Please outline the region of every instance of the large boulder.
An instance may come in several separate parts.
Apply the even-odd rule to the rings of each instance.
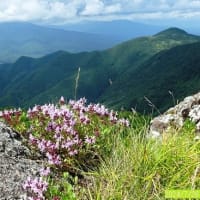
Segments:
[[[43,164],[41,159],[33,159],[31,151],[23,144],[23,140],[20,135],[14,132],[10,128],[0,121],[0,200],[23,200],[27,199],[25,191],[24,192],[22,186],[28,176],[36,176],[41,168]]]
[[[185,120],[188,119],[192,121],[196,124],[196,128],[197,132],[200,131],[200,92],[192,96],[187,97],[181,102],[175,106],[166,111],[165,113],[151,120],[149,136],[152,137],[157,138],[155,137],[160,137],[164,131],[171,127],[179,128],[183,126]]]

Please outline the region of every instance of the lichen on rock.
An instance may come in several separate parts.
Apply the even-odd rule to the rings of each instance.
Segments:
[[[24,182],[28,176],[35,176],[39,171],[42,165],[43,160],[35,160],[31,159],[31,151],[23,144],[22,139],[19,134],[16,133],[10,128],[2,122],[0,120],[0,200],[23,200],[28,199],[24,190],[23,192],[22,186]]]
[[[200,131],[200,92],[192,96],[186,97],[185,99],[175,106],[169,109],[163,114],[159,116],[158,116],[151,120],[150,127],[149,136],[154,138],[161,137],[162,133],[164,132],[171,127],[180,128],[183,126],[185,120],[188,119],[195,123],[197,132]]]

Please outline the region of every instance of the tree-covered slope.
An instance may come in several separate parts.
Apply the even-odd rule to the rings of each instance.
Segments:
[[[2,79],[3,84],[0,87],[0,107],[7,106],[26,106],[49,101],[54,101],[62,95],[72,99],[74,96],[75,80],[79,66],[81,68],[77,92],[77,98],[85,96],[90,101],[103,101],[110,105],[118,107],[123,106],[128,107],[136,105],[134,99],[139,97],[135,94],[134,89],[136,84],[133,80],[136,75],[141,76],[137,80],[142,80],[141,78],[148,68],[148,60],[157,53],[167,50],[178,45],[193,43],[200,41],[199,37],[187,34],[186,32],[176,28],[172,28],[151,37],[143,37],[128,41],[108,50],[100,51],[77,53],[69,53],[61,51],[54,53],[38,59],[35,59],[27,57],[22,57],[12,64],[6,66],[2,65],[0,68],[0,74],[3,73],[6,78]],[[146,90],[141,87],[140,89]],[[185,58],[183,57],[183,63]]]
[[[125,73],[111,86],[105,92],[100,99],[103,102],[110,106],[119,107],[135,108],[140,111],[146,110],[150,110],[153,108],[149,104],[153,104],[162,111],[175,103],[177,99],[181,99],[186,96],[190,95],[200,90],[200,59],[199,55],[200,51],[200,44],[198,41],[197,43],[189,44],[175,47],[171,49],[163,51],[155,55],[141,65],[138,69],[133,72],[130,70]],[[146,101],[144,97],[149,98]],[[151,103],[147,101],[150,99]]]

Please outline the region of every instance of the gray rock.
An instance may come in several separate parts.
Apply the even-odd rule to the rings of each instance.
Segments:
[[[163,114],[157,117],[156,117],[151,121],[149,135],[147,136],[155,138],[160,137],[161,137],[162,133],[171,127],[179,128],[183,126],[185,120],[188,119],[196,123],[196,127],[197,131],[200,131],[200,92],[192,96],[187,97],[181,102],[177,105],[169,109]]]
[[[13,132],[11,128],[10,128],[0,121],[0,200],[8,200],[27,199],[26,193],[23,190],[22,186],[28,176],[36,176],[43,164],[43,160],[31,160],[31,151],[23,144],[22,139],[19,134]]]

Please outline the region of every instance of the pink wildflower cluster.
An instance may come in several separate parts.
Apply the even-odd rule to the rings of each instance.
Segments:
[[[79,137],[79,135],[75,128],[77,124],[77,118],[73,112],[66,106],[62,105],[63,106],[59,106],[52,104],[48,104],[50,105],[36,106],[28,111],[27,116],[30,120],[34,120],[36,117],[41,123],[43,120],[43,127],[41,135],[44,137],[40,138],[36,138],[31,133],[29,138],[32,145],[37,146],[39,150],[47,156],[49,164],[61,165],[61,161],[62,153],[66,156],[66,152],[70,156],[78,154],[78,150],[82,147],[82,141]],[[35,132],[38,128],[38,124],[33,124],[29,132]],[[82,117],[84,116],[79,116]]]
[[[29,177],[27,179],[23,185],[23,189],[26,190],[27,190],[28,194],[29,195],[28,200],[45,200],[45,192],[47,191],[48,187],[48,183],[45,179],[47,178],[50,173],[50,167],[45,167],[40,170],[40,177],[33,178]]]
[[[46,156],[48,162],[48,166],[58,168],[63,166],[67,160],[73,160],[81,152],[86,152],[89,148],[93,148],[101,135],[101,126],[113,125],[117,124],[125,126],[129,126],[128,120],[124,119],[118,119],[116,112],[108,110],[104,105],[96,104],[92,104],[86,105],[87,102],[85,98],[82,98],[77,101],[71,100],[66,105],[64,97],[61,97],[58,105],[51,104],[37,105],[27,111],[26,117],[30,124],[28,130],[25,132],[29,133],[29,140],[30,144],[44,155]],[[48,185],[44,178],[50,173],[50,167],[42,169],[40,173],[41,177],[33,179],[28,178],[24,185],[24,189],[28,190],[30,195],[32,193],[32,200],[40,200],[44,199],[44,193],[47,191]],[[9,124],[13,120],[19,117],[22,113],[21,109],[17,110],[4,111],[0,113],[0,117],[4,118]],[[19,119],[17,123],[20,123]]]
[[[89,121],[88,117],[83,114],[85,113],[96,114],[101,117],[109,117],[109,121],[115,124],[116,123],[123,125],[127,127],[129,126],[129,121],[123,118],[122,119],[118,119],[117,114],[118,116],[117,112],[112,111],[114,110],[109,111],[105,106],[98,103],[99,104],[89,104],[87,107],[86,104],[87,100],[85,98],[81,98],[81,99],[77,101],[71,100],[69,101],[69,105],[71,106],[73,110],[75,110],[79,111],[79,115],[83,117],[82,118],[88,119],[88,124],[89,122]]]
[[[31,195],[32,196],[27,199],[32,200],[43,200],[45,199],[44,194],[44,193],[47,189],[48,185],[49,184],[40,177],[40,178],[37,177],[33,179],[29,177],[28,177],[26,181],[23,186],[24,189],[28,191]]]
[[[42,168],[40,171],[40,175],[46,177],[44,176],[48,176],[50,173],[50,167],[44,167],[46,168]]]
[[[57,152],[57,151],[59,148],[58,144],[56,143],[50,142],[52,141],[48,141],[44,139],[42,139],[40,140],[36,138],[31,134],[30,135],[29,140],[30,138],[30,142],[33,146],[37,146],[40,151],[40,152],[45,153],[45,154],[48,159],[49,164],[56,165],[60,165],[61,163],[61,159]]]
[[[11,121],[13,120],[13,117],[15,117],[15,121],[16,121],[18,120],[20,115],[21,115],[22,111],[20,107],[19,109],[12,109],[8,110],[0,111],[0,118],[4,118],[9,125],[11,125]]]

